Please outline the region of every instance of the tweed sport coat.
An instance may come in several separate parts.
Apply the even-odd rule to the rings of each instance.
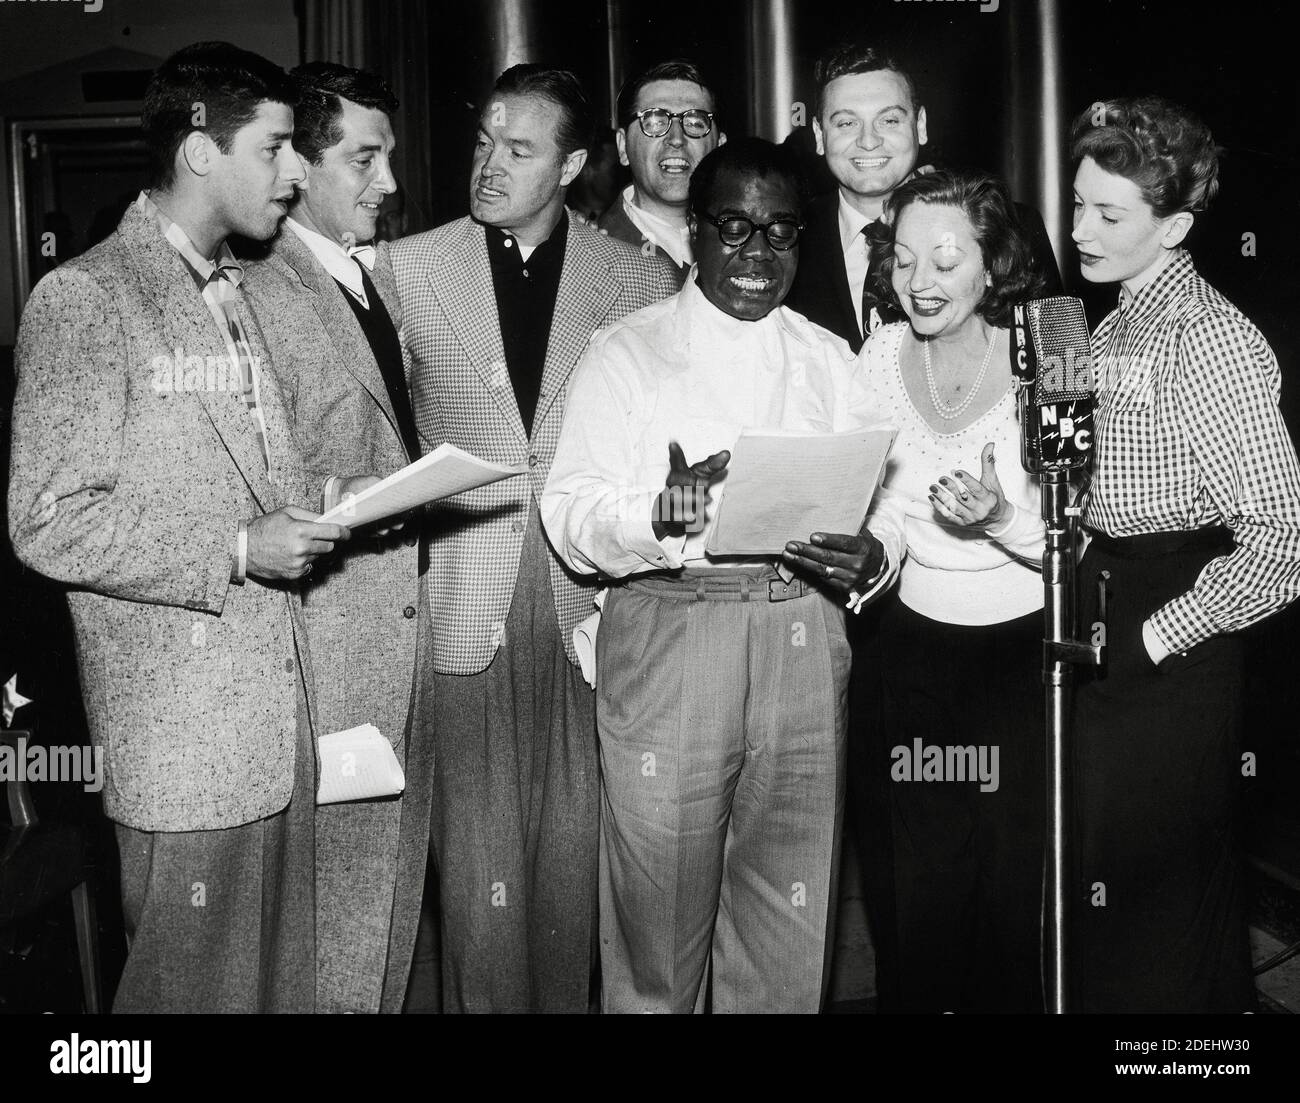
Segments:
[[[247,263],[244,288],[270,348],[315,505],[328,476],[389,475],[408,463],[389,396],[373,352],[341,289],[296,234],[284,226],[267,253]],[[410,530],[381,540],[360,529],[341,552],[318,562],[301,592],[315,660],[318,728],[325,733],[372,722],[397,747],[405,732],[418,639],[419,559],[414,525]],[[386,246],[381,246],[371,280],[395,324],[400,324],[399,304]]]
[[[319,560],[303,587],[303,605],[314,658],[320,733],[373,722],[392,745],[407,777],[401,800],[337,804],[317,809],[317,860],[318,1010],[400,1011],[415,941],[425,869],[433,772],[431,712],[433,683],[428,603],[421,586],[417,523],[409,521],[402,532],[380,539],[360,528],[338,554]],[[367,338],[337,283],[293,231],[284,226],[263,256],[246,264],[245,291],[270,347],[314,497],[330,475],[387,475],[409,463],[385,382]],[[394,324],[400,326],[400,309],[387,246],[381,243],[370,279]]]
[[[571,218],[531,440],[524,430],[507,368],[483,226],[467,217],[394,243],[391,254],[403,311],[403,343],[417,426],[425,452],[446,441],[494,462],[528,465],[528,474],[447,499],[433,512],[429,567],[426,577],[434,619],[434,662],[438,673],[467,675],[481,672],[490,664],[500,644],[515,585],[531,502],[541,498],[558,440],[568,379],[595,331],[677,290],[672,267]],[[551,551],[549,567],[558,625],[570,662],[578,664],[571,637],[576,624],[591,613],[596,583],[572,574]]]
[[[296,587],[230,583],[237,523],[301,499],[302,472],[264,342],[250,311],[240,307],[252,352],[261,365],[261,399],[278,482],[271,482],[248,413],[221,369],[171,372],[177,357],[199,364],[228,364],[225,342],[182,260],[149,219],[132,205],[110,238],[46,276],[35,289],[22,316],[17,352],[9,508],[10,538],[22,562],[67,585],[90,737],[105,753],[104,809],[114,821],[146,831],[185,831],[240,826],[285,808],[293,787],[300,654],[312,690],[305,630]]]

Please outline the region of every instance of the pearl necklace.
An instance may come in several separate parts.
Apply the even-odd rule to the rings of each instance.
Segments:
[[[952,421],[958,418],[968,409],[981,387],[989,368],[996,338],[996,329],[991,328],[989,340],[980,370],[972,387],[963,401],[954,407],[941,400],[933,375],[930,340],[922,340],[924,370],[930,398],[937,414],[945,421]]]

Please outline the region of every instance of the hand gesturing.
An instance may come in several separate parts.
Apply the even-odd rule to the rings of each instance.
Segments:
[[[987,443],[981,454],[981,475],[978,480],[962,470],[953,471],[953,477],[940,477],[938,485],[931,485],[929,499],[940,514],[949,520],[961,525],[994,528],[1007,519],[1009,508],[995,468],[994,443]]]
[[[681,447],[675,440],[668,444],[670,467],[664,489],[655,500],[652,512],[652,526],[656,539],[662,539],[665,535],[680,536],[686,533],[696,533],[703,530],[709,486],[726,467],[730,458],[730,452],[724,449],[693,465],[688,465]]]

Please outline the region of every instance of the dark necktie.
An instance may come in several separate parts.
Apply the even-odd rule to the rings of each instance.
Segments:
[[[882,255],[871,247],[873,231],[879,233],[879,222],[869,222],[863,227],[862,234],[866,242],[868,254],[868,268],[862,295],[862,328],[864,341],[870,337],[871,333],[882,325],[906,319],[906,314],[890,300],[881,296],[876,287]]]

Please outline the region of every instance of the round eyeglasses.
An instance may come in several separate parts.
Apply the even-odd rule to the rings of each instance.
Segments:
[[[714,225],[723,244],[729,247],[738,248],[747,244],[756,231],[762,231],[767,242],[772,249],[784,252],[797,245],[800,231],[804,228],[803,224],[787,219],[778,219],[765,224],[758,224],[746,217],[734,215],[716,216],[701,212],[700,217]]]
[[[639,123],[642,133],[649,138],[658,138],[667,134],[674,119],[680,119],[683,132],[688,138],[702,138],[709,134],[713,126],[714,113],[696,109],[690,109],[680,112],[671,112],[663,108],[651,108],[636,113],[635,117]]]

